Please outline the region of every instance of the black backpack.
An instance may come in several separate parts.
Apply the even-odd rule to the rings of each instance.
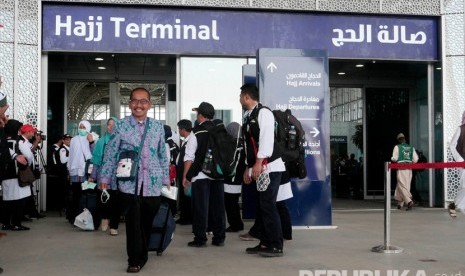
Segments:
[[[298,178],[302,179],[307,176],[307,172],[305,164],[305,151],[304,147],[305,141],[305,132],[300,122],[296,117],[292,115],[291,111],[288,109],[284,111],[278,110],[272,110],[275,120],[275,142],[277,142],[282,155],[281,156],[282,160],[285,162],[287,171],[289,172],[291,178]],[[296,130],[295,138],[291,138],[290,131],[292,127]]]
[[[167,139],[166,142],[169,145],[170,149],[170,163],[174,165],[176,164],[176,160],[178,155],[179,155],[180,151],[180,149],[176,143],[175,143],[171,137]]]
[[[227,176],[234,176],[238,161],[236,152],[238,149],[238,141],[228,134],[223,123],[218,123],[208,129],[209,140],[208,141],[208,148],[206,156],[206,160],[210,152],[212,158],[208,162],[204,161],[202,168],[202,172],[214,179],[222,179]]]

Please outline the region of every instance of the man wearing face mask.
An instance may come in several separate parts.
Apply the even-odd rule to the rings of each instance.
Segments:
[[[70,177],[72,198],[70,205],[67,209],[66,217],[71,224],[73,224],[75,218],[79,213],[79,203],[82,191],[81,184],[85,181],[86,172],[85,174],[86,161],[91,159],[92,155],[90,147],[90,144],[94,142],[92,134],[90,134],[91,126],[89,122],[85,120],[78,123],[78,135],[71,139],[69,157],[67,165]]]

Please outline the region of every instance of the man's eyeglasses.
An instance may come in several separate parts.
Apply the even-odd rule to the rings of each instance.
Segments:
[[[149,100],[145,99],[131,99],[129,102],[134,105],[138,104],[138,103],[142,105],[147,105],[151,102]]]

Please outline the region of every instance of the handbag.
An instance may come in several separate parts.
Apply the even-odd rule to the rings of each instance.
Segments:
[[[119,159],[116,171],[116,176],[118,180],[134,180],[137,172],[138,164],[138,152],[134,151],[124,151],[119,154]]]
[[[119,158],[118,166],[116,172],[117,180],[128,180],[135,181],[135,190],[134,195],[137,196],[138,186],[138,180],[137,182],[138,175],[140,156],[145,140],[149,125],[150,120],[146,117],[146,122],[141,140],[140,146],[138,148],[137,152],[133,150],[131,151],[125,151],[120,153]]]
[[[95,229],[94,226],[93,219],[92,215],[88,209],[84,208],[83,212],[82,212],[75,218],[74,225],[78,227],[83,230],[89,231],[93,231]]]
[[[18,182],[20,187],[25,187],[31,185],[36,179],[36,178],[30,166],[27,166],[23,169],[19,168],[18,171]]]

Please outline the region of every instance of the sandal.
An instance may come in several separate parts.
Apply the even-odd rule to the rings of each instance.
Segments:
[[[140,272],[141,267],[139,266],[128,266],[127,271],[127,273],[136,273]]]
[[[456,214],[455,205],[456,204],[453,203],[449,204],[448,209],[448,210],[451,217],[456,217]]]

